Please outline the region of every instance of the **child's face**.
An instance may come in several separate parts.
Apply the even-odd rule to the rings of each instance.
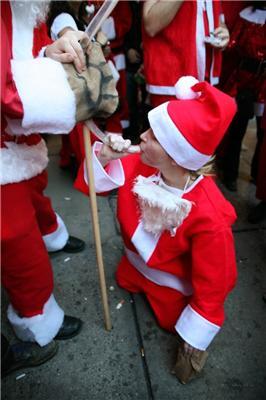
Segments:
[[[140,142],[141,154],[141,158],[144,163],[149,166],[157,168],[160,170],[164,167],[167,162],[168,164],[171,159],[157,140],[151,128],[140,135],[141,143]]]

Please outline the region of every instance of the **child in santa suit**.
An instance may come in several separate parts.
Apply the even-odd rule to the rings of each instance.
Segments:
[[[198,82],[194,77],[182,77],[175,86],[179,99],[164,103],[148,113],[150,128],[141,135],[140,154],[128,155],[131,150],[130,141],[113,135],[108,136],[105,144],[95,142],[93,153],[96,190],[102,192],[118,187],[118,216],[125,247],[125,253],[118,267],[116,275],[118,284],[130,292],[145,294],[161,327],[175,333],[181,338],[175,372],[180,381],[186,384],[197,368],[201,370],[206,358],[205,351],[221,328],[224,320],[224,301],[236,283],[236,266],[234,244],[231,227],[237,217],[230,203],[226,201],[211,177],[209,163],[217,145],[223,136],[236,111],[234,100],[206,82]],[[81,170],[75,186],[88,194],[87,178]]]

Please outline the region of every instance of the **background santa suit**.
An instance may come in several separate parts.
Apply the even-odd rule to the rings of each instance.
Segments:
[[[144,72],[146,80],[146,88],[150,96],[151,105],[154,107],[167,101],[172,100],[175,95],[174,85],[181,76],[193,76],[200,81],[207,80],[214,85],[218,84],[221,66],[221,51],[213,48],[211,46],[204,43],[204,37],[208,35],[220,25],[221,6],[219,1],[199,1],[184,1],[171,23],[153,37],[148,36],[143,26],[143,40]]]
[[[233,287],[236,279],[236,270],[235,255],[231,227],[236,217],[233,207],[225,200],[212,179],[200,176],[185,192],[182,197],[193,202],[192,211],[176,231],[174,237],[167,231],[163,231],[160,235],[156,236],[144,230],[139,213],[138,200],[132,190],[136,176],[141,175],[145,177],[159,173],[155,169],[147,166],[142,163],[139,155],[128,156],[122,160],[111,161],[104,170],[95,154],[101,148],[100,142],[94,144],[94,163],[95,183],[97,192],[107,191],[119,186],[118,199],[118,216],[125,247],[125,253],[118,267],[116,275],[119,285],[131,292],[144,292],[161,326],[168,330],[178,332],[183,339],[197,349],[205,350],[219,330],[224,320],[224,313],[223,306],[226,296]],[[88,194],[87,178],[82,168],[76,182],[76,188]],[[164,185],[165,189],[180,197],[183,191]]]
[[[129,113],[127,100],[126,79],[126,64],[124,43],[126,35],[130,29],[132,21],[132,16],[130,7],[127,1],[119,1],[109,18],[105,20],[101,28],[110,42],[111,50],[112,50],[114,63],[116,68],[119,73],[119,79],[117,83],[117,89],[119,96],[119,110],[108,119],[106,125],[106,131],[112,133],[122,133],[124,129],[129,127]]]
[[[57,333],[62,323],[64,314],[53,297],[53,280],[51,266],[47,252],[62,249],[68,240],[68,233],[62,220],[53,211],[49,199],[42,195],[47,183],[47,175],[45,171],[48,161],[46,144],[36,132],[57,134],[70,131],[75,126],[75,100],[62,65],[48,58],[42,57],[44,50],[43,46],[49,43],[44,25],[34,30],[35,23],[29,19],[29,8],[13,2],[1,2],[1,28],[2,36],[1,59],[1,95],[2,117],[1,146],[1,168],[2,216],[2,282],[8,293],[11,303],[8,309],[8,317],[13,326],[18,337],[22,339],[36,341],[41,345],[47,344]],[[38,53],[40,57],[34,58]]]
[[[238,176],[239,162],[240,158],[241,144],[246,131],[249,119],[255,115],[257,119],[257,143],[252,162],[251,171],[251,175],[255,181],[257,177],[259,153],[263,138],[263,132],[261,128],[261,118],[263,114],[265,99],[266,101],[266,81],[265,72],[266,48],[265,44],[266,30],[266,10],[257,9],[253,11],[253,7],[248,7],[241,11],[236,22],[233,30],[228,48],[228,55],[232,51],[231,56],[237,53],[238,57],[238,63],[223,86],[223,90],[230,95],[237,98],[238,106],[238,112],[233,120],[223,144],[223,168],[225,181],[229,181],[236,180]]]

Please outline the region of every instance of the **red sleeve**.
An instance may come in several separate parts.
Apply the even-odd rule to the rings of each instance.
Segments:
[[[11,16],[11,12],[9,3],[5,1],[6,2],[1,2],[1,102],[2,114],[4,114],[10,118],[19,119],[23,117],[23,107],[18,94],[13,78],[11,71],[11,63],[12,55],[11,51],[12,45],[12,33]]]
[[[124,39],[124,37],[129,30],[130,30],[132,23],[132,16],[130,7],[127,1],[120,1],[117,5],[116,7],[111,15],[113,16],[115,25],[116,37],[113,42],[119,41],[119,45],[123,45],[120,43],[120,39]]]
[[[224,318],[224,312],[223,307],[226,296],[236,283],[236,268],[234,244],[231,229],[224,229],[224,230],[202,233],[195,236],[192,241],[192,277],[193,293],[190,304],[193,309],[203,317],[209,321],[220,326],[222,325]]]
[[[36,57],[37,57],[41,49],[46,46],[52,43],[52,41],[50,37],[48,36],[47,27],[45,23],[43,23],[34,29],[34,35],[33,52],[33,56]]]

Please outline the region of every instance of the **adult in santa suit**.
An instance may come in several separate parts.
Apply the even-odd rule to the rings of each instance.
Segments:
[[[175,94],[174,86],[177,78],[186,75],[190,75],[200,80],[207,80],[213,85],[218,84],[221,66],[221,50],[225,48],[229,40],[229,33],[223,21],[221,10],[220,1],[174,1],[146,0],[143,5],[143,39],[144,71],[146,79],[146,88],[150,96],[151,105],[154,107],[166,101],[173,99]],[[205,44],[205,37],[209,37],[212,32],[217,40],[210,44]]]
[[[73,62],[80,72],[85,66],[85,60],[79,41],[84,35],[81,31],[62,38],[51,45],[42,26],[37,28],[37,19],[44,17],[46,10],[46,2],[31,2],[27,1],[1,2],[1,32],[2,36],[1,65],[1,96],[2,118],[1,147],[1,187],[3,212],[2,217],[2,282],[9,296],[8,318],[12,325],[17,336],[24,341],[36,342],[42,347],[51,342],[53,338],[66,339],[77,334],[81,327],[81,321],[77,318],[66,316],[53,297],[53,274],[47,251],[61,250],[67,244],[69,236],[61,218],[52,211],[50,200],[42,195],[47,183],[47,175],[45,171],[48,161],[46,144],[36,132],[57,134],[69,132],[75,124],[75,97],[68,83],[66,74],[61,62]],[[77,243],[70,243],[70,250],[76,251]]]
[[[216,147],[231,121],[236,110],[234,100],[205,82],[198,83],[197,79],[190,77],[183,77],[177,82],[176,89],[179,99],[164,103],[149,112],[148,116],[151,128],[140,136],[141,140],[140,146],[141,154],[128,155],[130,141],[126,141],[114,135],[109,135],[109,144],[94,143],[94,166],[96,190],[102,192],[118,187],[118,216],[125,247],[125,253],[118,267],[116,275],[119,285],[131,292],[141,292],[145,294],[161,327],[179,335],[183,340],[181,348],[189,358],[184,364],[180,360],[183,356],[179,353],[176,367],[176,375],[185,384],[189,379],[185,372],[188,361],[191,369],[191,358],[195,357],[201,366],[206,356],[205,351],[222,326],[224,319],[224,300],[236,282],[236,268],[235,253],[231,227],[236,218],[235,212],[230,203],[226,201],[210,176],[205,176],[209,168],[205,164],[209,162]],[[81,170],[75,186],[88,194],[87,178]]]

